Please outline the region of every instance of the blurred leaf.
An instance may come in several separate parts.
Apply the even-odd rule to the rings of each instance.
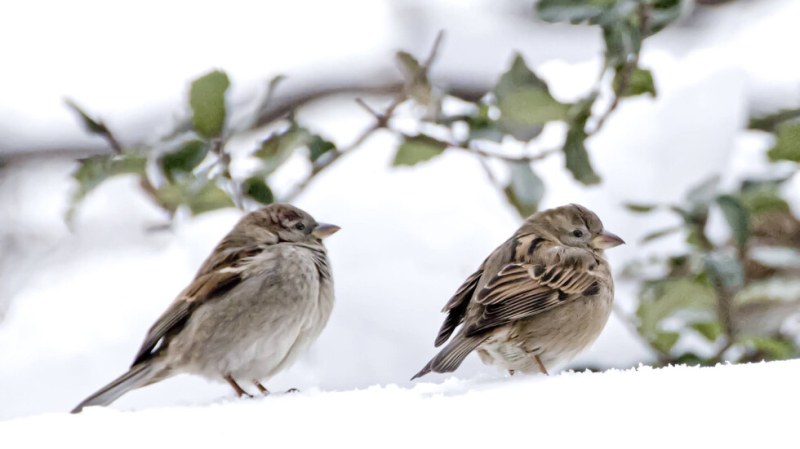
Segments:
[[[92,134],[107,134],[108,130],[104,123],[94,119],[74,102],[72,99],[65,99],[65,104],[79,116],[85,129]]]
[[[614,6],[617,0],[540,0],[536,5],[536,13],[540,19],[549,22],[569,22],[575,24],[583,22],[594,22],[604,13]]]
[[[537,136],[541,133],[543,125],[549,121],[566,119],[569,105],[560,103],[552,97],[546,83],[542,80],[528,67],[520,54],[516,54],[510,69],[501,76],[495,88],[494,92],[501,115],[497,126],[502,130],[507,132],[517,139],[523,141],[528,141]]]
[[[707,321],[705,322],[696,322],[691,324],[690,327],[695,330],[710,342],[714,342],[722,335],[723,329],[721,324],[717,321]]]
[[[263,177],[252,176],[243,181],[241,189],[242,193],[263,204],[270,204],[274,202],[274,196],[272,191],[267,184]]]
[[[132,174],[144,177],[146,165],[146,159],[143,155],[124,154],[122,155],[107,155],[95,156],[80,160],[77,169],[72,173],[72,177],[78,182],[78,187],[73,194],[70,209],[67,214],[68,221],[74,212],[74,208],[79,202],[85,198],[87,194],[109,178],[121,175]]]
[[[744,275],[742,267],[738,259],[730,254],[719,252],[715,252],[707,255],[705,265],[708,276],[712,284],[721,286],[726,291],[731,292],[735,292],[742,288],[744,284]]]
[[[674,364],[678,365],[697,366],[706,366],[710,365],[709,361],[692,352],[686,352],[681,354],[674,360]]]
[[[683,227],[677,226],[667,228],[651,232],[642,237],[641,243],[645,243],[656,240],[680,231]]]
[[[187,198],[187,204],[193,215],[198,215],[210,211],[222,208],[231,207],[235,206],[229,195],[213,182],[208,182]]]
[[[432,88],[425,69],[414,56],[404,51],[398,51],[396,54],[396,59],[405,79],[405,86],[407,94],[416,101],[421,104],[427,106],[431,105],[433,97],[432,92]]]
[[[740,201],[731,195],[722,195],[717,198],[717,203],[721,209],[731,230],[733,236],[739,247],[743,249],[746,245],[749,234],[749,219],[747,211]]]
[[[566,139],[563,149],[565,155],[566,167],[572,174],[575,179],[585,185],[592,185],[600,183],[601,180],[592,167],[585,145],[586,133],[581,129],[570,128],[567,133]]]
[[[664,353],[669,353],[672,348],[678,340],[680,336],[679,332],[669,331],[661,331],[656,333],[655,337],[651,341],[651,343],[655,348]]]
[[[689,203],[693,205],[702,205],[707,206],[715,197],[720,180],[718,175],[714,175],[695,186],[688,191],[686,197]]]
[[[617,71],[622,70],[624,65],[628,63],[634,55],[639,53],[642,39],[638,26],[629,20],[615,20],[603,25],[603,36],[606,47],[606,65],[609,67],[614,67]]]
[[[538,211],[540,202],[544,194],[545,186],[543,181],[533,171],[529,163],[517,162],[509,163],[511,174],[510,182],[506,187],[504,191],[507,199],[515,208],[521,217],[527,217]]]
[[[298,127],[296,124],[292,124],[289,128],[281,132],[274,132],[263,141],[259,149],[255,151],[254,156],[263,161],[263,173],[268,174],[272,173],[286,161],[293,153],[296,150],[307,145],[311,139],[311,135],[306,129]]]
[[[496,142],[501,142],[505,134],[495,126],[496,124],[489,116],[490,106],[486,104],[479,104],[476,113],[464,118],[469,128],[469,140],[486,140]]]
[[[661,323],[666,319],[682,311],[691,310],[713,310],[716,298],[713,288],[706,283],[689,278],[681,278],[677,279],[668,279],[651,283],[645,286],[639,296],[640,302],[636,313],[639,320],[640,333],[650,339],[654,339],[661,330]]]
[[[645,213],[650,212],[657,208],[659,205],[652,204],[630,203],[625,203],[624,206],[627,209],[632,212],[639,213]]]
[[[651,72],[648,70],[637,67],[631,72],[630,77],[627,82],[627,88],[623,93],[621,91],[623,87],[622,85],[621,72],[618,71],[613,80],[615,91],[620,92],[623,97],[635,96],[643,94],[649,94],[654,98],[656,95],[656,90]]]
[[[796,109],[782,110],[774,113],[759,117],[751,118],[748,125],[748,128],[770,132],[774,132],[777,126],[782,124],[787,121],[796,119],[800,117],[800,108]]]
[[[784,160],[800,162],[800,124],[783,124],[777,128],[777,139],[774,147],[769,150],[767,154],[772,161]]]
[[[221,71],[213,71],[193,81],[191,85],[189,102],[192,110],[192,124],[196,132],[205,138],[212,138],[220,136],[223,130],[226,116],[225,93],[230,85],[227,75]]]
[[[397,166],[405,165],[410,166],[416,165],[417,163],[429,160],[443,153],[447,146],[447,144],[425,135],[420,135],[407,138],[398,146],[392,165]]]
[[[786,360],[795,357],[797,353],[797,348],[790,342],[775,338],[757,337],[745,339],[745,343],[753,347],[759,352],[763,354],[769,360]]]
[[[787,202],[780,196],[779,189],[780,185],[786,181],[786,179],[777,179],[775,180],[747,180],[742,183],[739,199],[751,216],[754,216],[770,212],[787,212],[790,210]]]
[[[668,25],[676,21],[681,16],[681,0],[655,0],[649,15],[650,19],[649,34],[654,34],[666,27]]]
[[[204,160],[209,151],[209,147],[206,142],[199,140],[190,140],[184,144],[174,152],[165,154],[160,158],[159,163],[164,174],[170,182],[174,182],[176,175],[188,174]]]
[[[329,141],[324,139],[318,135],[312,135],[308,143],[309,157],[312,162],[316,162],[321,156],[330,151],[336,148],[335,144]]]

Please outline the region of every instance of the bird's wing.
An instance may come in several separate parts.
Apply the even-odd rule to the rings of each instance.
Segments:
[[[588,264],[593,263],[593,257],[589,256],[590,262],[586,262],[587,257],[563,257],[559,254],[544,263],[534,260],[524,263],[509,263],[502,267],[477,294],[474,301],[480,313],[472,314],[467,324],[466,336],[474,336],[519,319],[529,318],[580,297],[596,295],[600,290],[601,279],[596,272],[587,269]]]
[[[463,323],[467,316],[467,312],[475,294],[482,282],[485,282],[485,273],[491,273],[498,268],[513,260],[519,241],[513,237],[498,247],[486,258],[478,269],[466,279],[451,299],[447,302],[442,311],[448,314],[438,333],[435,343],[436,347],[442,345],[452,334],[456,327]]]
[[[261,252],[263,248],[255,246],[226,251],[213,252],[192,282],[182,291],[171,305],[156,321],[149,330],[131,366],[136,365],[151,358],[166,346],[167,341],[174,335],[181,330],[192,313],[200,305],[208,301],[219,297],[233,288],[243,280],[243,261]]]
[[[483,265],[479,269],[469,276],[456,292],[452,298],[447,302],[442,311],[448,314],[439,331],[435,343],[436,348],[448,340],[454,329],[463,322],[467,307],[483,274]]]

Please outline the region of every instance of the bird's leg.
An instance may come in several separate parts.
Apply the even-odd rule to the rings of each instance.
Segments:
[[[549,376],[549,373],[540,358],[538,354],[537,356],[536,354],[535,359],[541,372]]]
[[[264,395],[269,395],[270,393],[270,391],[258,381],[253,381],[254,385],[258,388],[259,392],[263,394]]]
[[[238,397],[246,396],[248,397],[252,397],[252,395],[251,395],[241,388],[237,383],[232,377],[231,375],[226,375],[224,378],[234,390],[236,393]]]

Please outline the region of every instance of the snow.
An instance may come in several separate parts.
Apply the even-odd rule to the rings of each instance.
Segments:
[[[500,379],[485,376],[469,380],[450,378],[438,384],[423,382],[410,389],[394,385],[376,386],[349,391],[310,391],[246,399],[219,399],[205,404],[156,407],[133,412],[91,407],[78,416],[54,413],[0,423],[0,434],[6,447],[25,448],[66,446],[135,448],[150,447],[322,447],[342,444],[348,447],[614,447],[786,447],[796,440],[796,417],[785,405],[798,403],[800,393],[793,387],[800,372],[800,360],[709,368],[672,367],[661,369],[644,368],[600,373],[565,373],[554,376],[522,376]]]
[[[0,231],[30,237],[9,248],[0,260],[0,420],[4,448],[71,442],[94,446],[140,446],[161,438],[164,443],[233,444],[264,438],[263,445],[344,442],[356,445],[482,444],[487,443],[643,445],[782,443],[792,428],[780,406],[795,403],[798,361],[702,369],[682,367],[508,378],[470,356],[456,375],[432,375],[415,384],[407,380],[436,352],[431,343],[443,317],[438,311],[466,276],[519,225],[516,217],[470,155],[451,151],[417,168],[389,169],[395,139],[382,133],[319,178],[296,203],[319,219],[343,227],[328,243],[338,298],[331,321],[310,353],[291,369],[266,383],[275,392],[298,386],[304,393],[235,401],[228,386],[184,375],[130,393],[106,409],[91,409],[76,417],[64,412],[125,370],[150,324],[185,285],[204,258],[240,215],[232,210],[179,218],[171,231],[149,232],[145,229],[164,220],[127,178],[113,181],[86,198],[70,231],[62,220],[70,191],[69,162],[35,160],[0,179]],[[338,14],[350,21],[335,28],[334,5],[320,11],[312,23],[326,39],[301,39],[290,56],[256,39],[254,29],[283,38],[294,27],[229,5],[219,11],[247,20],[227,42],[196,41],[211,52],[181,59],[155,35],[142,41],[126,21],[106,19],[128,39],[119,47],[100,39],[106,57],[91,74],[78,70],[97,56],[76,51],[80,59],[48,58],[47,54],[65,55],[93,37],[89,15],[76,23],[60,19],[62,10],[54,10],[45,24],[64,39],[45,39],[24,24],[40,16],[35,2],[18,2],[23,11],[0,18],[0,40],[10,43],[12,34],[35,40],[29,52],[6,45],[3,59],[30,70],[0,72],[1,116],[23,123],[3,145],[40,144],[46,131],[85,141],[60,99],[67,93],[120,129],[144,123],[165,125],[167,112],[145,119],[137,112],[165,101],[175,110],[185,81],[214,65],[226,69],[237,83],[301,69],[319,60],[360,72],[370,61],[391,61],[391,50],[402,47],[423,54],[440,26],[449,31],[433,74],[455,73],[491,81],[517,48],[551,84],[555,96],[568,101],[586,93],[598,71],[597,33],[584,28],[547,30],[450,3],[435,7],[423,32],[401,39],[391,36],[393,11],[383,3],[360,10],[369,20]],[[750,111],[797,105],[800,67],[793,55],[800,32],[791,19],[800,13],[800,1],[740,2],[718,9],[707,23],[670,29],[648,41],[641,62],[655,73],[659,96],[626,100],[600,133],[589,141],[591,156],[605,182],[589,190],[573,183],[558,156],[535,166],[547,183],[545,208],[576,201],[591,206],[610,229],[632,243],[608,252],[616,271],[634,257],[677,247],[680,237],[643,248],[634,244],[642,234],[672,223],[670,215],[634,216],[622,211],[623,201],[676,201],[689,186],[717,171],[728,186],[743,174],[772,172],[763,156],[769,137],[741,130]],[[570,367],[626,368],[651,359],[647,352],[614,317],[598,341]],[[354,105],[333,100],[307,109],[301,116],[334,140],[348,142],[370,119]],[[205,8],[194,25],[210,30],[235,20]],[[616,301],[629,311],[635,286],[619,281]],[[800,205],[800,179],[795,179],[788,189],[796,211]],[[179,15],[182,7],[169,4],[163,14]]]

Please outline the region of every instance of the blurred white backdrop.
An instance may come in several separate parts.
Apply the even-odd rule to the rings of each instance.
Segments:
[[[600,66],[599,33],[592,29],[541,25],[506,14],[511,2],[295,2],[134,3],[30,1],[6,7],[0,18],[0,56],[6,68],[0,72],[0,152],[100,144],[86,137],[61,100],[67,95],[105,119],[125,140],[166,130],[181,107],[188,81],[211,68],[225,69],[233,79],[235,97],[247,97],[274,75],[313,79],[328,69],[332,77],[347,78],[391,69],[395,49],[425,54],[439,28],[448,32],[432,77],[472,79],[491,84],[518,49],[551,86],[556,97],[569,101],[589,89]],[[132,180],[118,179],[92,193],[81,207],[72,231],[62,221],[72,187],[69,161],[34,159],[4,171],[0,183],[0,226],[4,233],[25,236],[0,261],[3,297],[0,306],[0,419],[49,411],[64,411],[126,369],[150,324],[182,289],[209,251],[241,215],[232,209],[192,218],[179,217],[171,231],[146,232],[163,218],[138,192]],[[516,229],[518,218],[486,180],[477,160],[454,151],[414,168],[390,169],[395,138],[380,134],[318,179],[295,203],[320,219],[343,227],[328,243],[338,299],[330,324],[306,358],[268,383],[272,389],[350,389],[390,383],[404,384],[434,354],[433,339],[441,320],[440,307],[486,255]],[[750,111],[797,105],[800,95],[800,61],[790,57],[800,34],[792,18],[800,17],[800,2],[786,0],[734,2],[698,23],[688,23],[663,32],[646,42],[641,63],[654,72],[659,95],[626,100],[601,133],[589,141],[590,154],[604,183],[591,189],[579,187],[562,168],[563,160],[555,156],[537,166],[548,187],[544,207],[577,201],[595,210],[609,228],[631,243],[607,253],[616,270],[634,256],[678,245],[679,238],[641,249],[636,240],[669,216],[632,217],[621,208],[622,201],[676,201],[689,186],[718,171],[728,183],[744,173],[767,170],[762,152],[770,142],[760,134],[742,131]],[[228,386],[183,376],[128,394],[113,406],[119,408],[209,402],[232,395]],[[649,359],[646,351],[614,318],[593,348],[574,362],[574,366],[627,367]],[[347,141],[369,123],[369,117],[346,98],[318,103],[301,115],[336,141]],[[504,375],[471,357],[455,375],[466,378],[481,373]],[[633,287],[621,283],[616,297],[624,307],[631,302]],[[789,185],[797,208],[800,179]],[[545,131],[557,143],[559,129]]]

